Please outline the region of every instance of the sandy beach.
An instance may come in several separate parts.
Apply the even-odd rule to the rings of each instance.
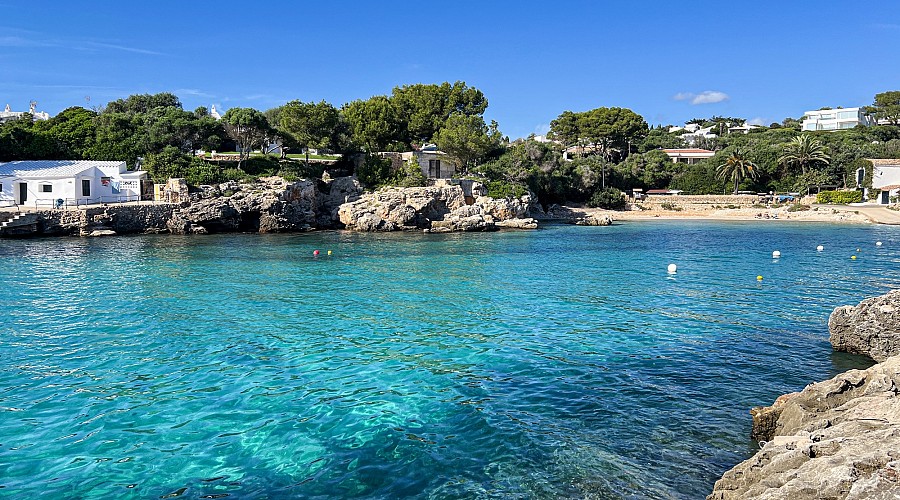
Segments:
[[[586,214],[607,215],[616,221],[675,219],[696,219],[734,221],[765,221],[775,223],[782,221],[801,221],[863,224],[876,223],[900,225],[900,212],[877,206],[846,206],[812,205],[809,210],[790,211],[788,206],[773,208],[748,208],[693,210],[689,209],[679,210],[664,210],[660,209],[616,211],[588,208],[572,208]]]

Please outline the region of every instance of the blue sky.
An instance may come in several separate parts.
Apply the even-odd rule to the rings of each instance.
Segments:
[[[174,92],[188,109],[213,104],[222,109],[246,106],[264,110],[294,99],[341,103],[387,93],[396,85],[461,80],[484,91],[490,104],[485,117],[499,121],[502,132],[514,138],[547,131],[548,123],[564,110],[582,111],[602,106],[630,107],[653,124],[681,123],[692,118],[716,115],[737,116],[767,124],[825,106],[869,105],[877,92],[900,89],[900,1],[786,1],[724,2],[720,1],[522,2],[365,2],[337,1],[202,2],[158,0],[151,2],[0,1],[0,107],[8,102],[14,110],[25,110],[32,99],[52,115],[72,105],[95,106],[135,93]]]

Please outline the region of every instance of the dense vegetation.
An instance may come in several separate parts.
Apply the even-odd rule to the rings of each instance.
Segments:
[[[394,88],[391,93],[351,102],[338,108],[329,103],[292,101],[264,112],[250,108],[230,108],[220,121],[212,118],[204,107],[187,112],[174,94],[136,95],[110,102],[103,109],[68,108],[49,120],[33,122],[28,116],[0,125],[0,161],[35,159],[77,159],[122,160],[148,170],[156,181],[179,175],[194,185],[277,174],[292,178],[322,175],[323,167],[298,154],[311,148],[341,153],[344,160],[332,168],[355,174],[367,185],[422,185],[426,181],[414,163],[396,169],[373,153],[381,151],[403,151],[433,141],[459,165],[458,174],[482,179],[493,196],[518,196],[530,190],[545,204],[569,201],[604,206],[617,204],[618,190],[672,188],[699,195],[736,191],[803,191],[813,186],[856,187],[856,169],[870,167],[864,158],[900,158],[900,91],[878,93],[868,111],[889,124],[834,132],[800,133],[798,120],[792,118],[744,133],[728,133],[728,127],[745,123],[741,118],[718,117],[700,118],[688,122],[711,128],[719,137],[695,139],[691,146],[714,150],[716,156],[693,165],[672,162],[661,149],[687,147],[683,130],[669,132],[669,127],[649,127],[643,118],[627,108],[603,107],[583,112],[563,111],[551,124],[548,142],[531,137],[510,143],[500,132],[497,122],[486,123],[483,115],[489,103],[482,92],[461,82],[437,84],[415,84]],[[194,154],[199,150],[240,151],[235,161],[211,162]],[[269,154],[274,143],[281,146],[281,155]]]

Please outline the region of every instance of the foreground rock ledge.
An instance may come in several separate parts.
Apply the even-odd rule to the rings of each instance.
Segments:
[[[900,356],[897,350],[897,310],[900,306],[900,292],[894,291],[882,296],[864,301],[857,306],[836,308],[829,322],[834,349],[864,354],[882,362],[864,370],[851,370],[826,381],[810,385],[802,391],[780,397],[773,406],[752,409],[754,438],[761,440],[762,450],[724,474],[707,499],[789,498],[793,500],[812,499],[877,499],[900,498]]]
[[[810,499],[847,499],[900,498],[900,399],[897,395],[900,384],[900,357],[894,357],[865,371],[851,370],[830,380],[810,385],[784,403],[777,424],[776,434],[757,454],[725,473],[707,499],[766,499],[789,498],[793,500]]]

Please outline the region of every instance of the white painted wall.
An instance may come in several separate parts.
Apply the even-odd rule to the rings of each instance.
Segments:
[[[900,184],[900,165],[895,166],[874,166],[872,184],[873,188],[878,189],[885,186],[892,185],[896,185]]]
[[[15,204],[22,204],[20,197],[20,184],[25,183],[27,187],[27,199],[23,205],[47,208],[53,208],[61,198],[66,206],[89,204],[112,203],[127,201],[139,201],[141,192],[141,176],[127,173],[124,162],[118,166],[106,167],[90,167],[72,177],[38,178],[20,178],[8,177],[2,178],[2,190],[0,190],[0,207]],[[83,191],[83,181],[89,181],[90,191],[86,197]],[[50,186],[49,192],[43,190],[42,186]]]

